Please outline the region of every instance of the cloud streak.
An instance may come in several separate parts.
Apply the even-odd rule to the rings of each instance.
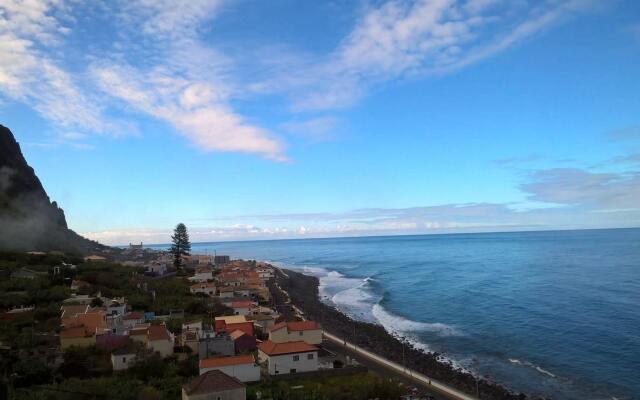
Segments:
[[[640,172],[610,173],[597,173],[582,169],[559,168],[533,171],[520,186],[524,195],[531,201],[535,202],[537,206],[525,208],[522,204],[482,203],[448,204],[401,208],[370,208],[337,213],[321,212],[286,214],[252,215],[185,221],[191,228],[194,241],[268,239],[384,235],[480,232],[621,227],[640,227]],[[103,232],[85,232],[88,237],[114,244],[126,243],[130,240],[162,243],[168,241],[169,233],[165,230],[131,231],[125,230],[115,230]]]

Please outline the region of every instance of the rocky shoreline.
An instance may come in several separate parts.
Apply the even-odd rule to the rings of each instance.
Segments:
[[[415,348],[410,344],[402,341],[390,334],[380,325],[358,321],[350,318],[336,309],[325,304],[319,300],[318,291],[319,281],[317,277],[309,276],[290,270],[278,271],[275,280],[278,286],[288,293],[292,303],[304,312],[307,318],[317,321],[330,333],[343,338],[361,347],[382,355],[395,362],[402,363],[403,345],[405,362],[407,367],[428,375],[472,395],[476,395],[476,378],[469,373],[459,370],[448,364],[438,360],[439,353],[426,353]],[[478,385],[481,399],[509,400],[514,399],[527,399],[527,395],[513,393],[499,384],[480,379]],[[275,304],[283,305],[289,300],[277,288],[271,287]],[[280,311],[290,318],[295,317],[295,313],[288,307],[282,307]]]

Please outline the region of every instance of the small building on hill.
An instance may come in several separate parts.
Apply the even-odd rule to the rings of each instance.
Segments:
[[[261,343],[258,347],[258,358],[260,363],[266,363],[268,371],[270,375],[275,375],[314,371],[318,371],[318,347],[305,343],[304,341],[277,343],[268,340]]]
[[[218,370],[243,382],[252,382],[260,380],[260,368],[256,363],[253,355],[240,355],[238,356],[212,358],[200,360],[199,365],[201,375],[209,371]]]
[[[238,379],[228,375],[221,371],[217,370],[211,370],[199,376],[188,383],[182,386],[182,400],[246,400],[246,390],[245,385],[241,383]]]
[[[269,340],[270,340],[276,343],[281,343],[297,341],[303,341],[309,344],[318,345],[322,343],[322,330],[318,324],[313,321],[298,321],[294,322],[283,322],[273,325],[269,330]]]

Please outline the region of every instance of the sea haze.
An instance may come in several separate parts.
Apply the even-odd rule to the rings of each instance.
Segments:
[[[640,392],[640,381],[637,368],[640,357],[640,229],[599,230],[378,237],[209,243],[193,244],[193,252],[216,252],[234,257],[266,260],[283,267],[297,269],[320,278],[322,299],[356,318],[381,324],[390,332],[405,338],[424,350],[441,352],[453,363],[516,390],[561,399],[630,399]]]

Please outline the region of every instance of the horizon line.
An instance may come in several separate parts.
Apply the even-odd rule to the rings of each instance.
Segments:
[[[277,241],[298,241],[311,240],[334,239],[347,239],[370,238],[397,237],[424,236],[442,236],[465,235],[499,234],[520,233],[555,232],[585,231],[608,230],[627,230],[640,229],[640,226],[635,226],[631,227],[618,227],[596,228],[571,228],[541,229],[537,230],[533,229],[523,230],[499,231],[454,232],[440,232],[426,233],[404,234],[383,234],[377,235],[373,234],[357,236],[332,236],[316,237],[294,238],[271,238],[239,239],[215,241],[196,242],[192,242],[191,245],[198,244],[231,243],[238,242],[254,242]],[[171,245],[171,242],[165,243],[153,243],[145,245],[148,247]],[[134,242],[127,244],[112,245],[109,247],[127,247]]]

